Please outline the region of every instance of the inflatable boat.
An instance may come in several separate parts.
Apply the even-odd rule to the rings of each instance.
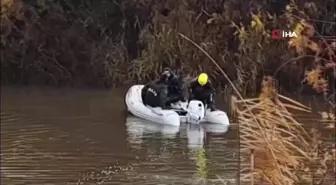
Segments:
[[[128,91],[125,97],[125,100],[128,111],[137,117],[157,123],[171,125],[175,126],[179,126],[181,122],[186,122],[193,123],[197,124],[203,122],[207,122],[216,124],[229,125],[229,120],[226,113],[219,110],[211,111],[208,109],[206,109],[202,102],[197,100],[192,100],[188,102],[178,102],[172,105],[172,109],[168,110],[164,110],[159,107],[152,107],[144,105],[142,101],[141,95],[141,91],[144,85],[133,85]]]

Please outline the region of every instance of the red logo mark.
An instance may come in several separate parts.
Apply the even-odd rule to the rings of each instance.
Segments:
[[[280,39],[282,36],[281,30],[277,29],[275,31],[274,29],[271,33],[272,38],[275,39]]]

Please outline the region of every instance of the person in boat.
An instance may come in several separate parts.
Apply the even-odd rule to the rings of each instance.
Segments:
[[[185,101],[185,98],[183,94],[182,86],[182,82],[181,78],[176,75],[170,68],[165,68],[156,84],[163,84],[167,85],[167,102],[166,102],[168,107],[171,103],[174,103],[180,101]]]
[[[163,109],[168,109],[167,104],[168,98],[167,100],[168,90],[167,85],[163,84],[159,84],[151,82],[144,86],[141,92],[142,102],[143,100],[144,105],[148,105],[152,107],[160,107]]]
[[[190,96],[190,100],[194,99],[197,100],[201,101],[212,111],[216,110],[215,109],[215,101],[214,103],[215,90],[211,82],[208,78],[208,75],[205,73],[201,73],[198,77],[192,80],[188,87],[189,92]]]
[[[141,94],[142,98],[144,104],[147,105],[154,107],[160,107],[164,109],[168,109],[170,108],[170,104],[173,103],[180,101],[185,101],[185,99],[182,92],[182,83],[180,79],[168,68],[165,68],[158,81],[152,82],[146,85],[145,86],[142,90]]]

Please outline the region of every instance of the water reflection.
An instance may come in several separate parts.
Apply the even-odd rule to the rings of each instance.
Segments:
[[[155,135],[160,134],[162,138],[167,138],[172,139],[177,137],[177,133],[185,131],[187,138],[187,147],[190,149],[196,149],[203,148],[204,143],[205,139],[207,133],[220,134],[225,134],[228,130],[228,126],[224,125],[212,124],[184,124],[180,127],[161,124],[155,123],[133,116],[129,115],[126,119],[126,124],[128,135],[128,141],[133,144],[137,143],[138,144],[142,143],[142,139],[152,136],[157,136]]]
[[[142,137],[143,135],[150,134],[161,133],[163,137],[174,138],[179,131],[179,127],[174,126],[166,125],[150,122],[134,116],[129,115],[126,119],[126,123],[127,131],[130,135],[137,137]]]
[[[217,134],[215,135],[220,134],[218,135],[226,133],[228,130],[229,126],[225,125],[215,124],[202,124],[202,126],[205,131],[205,132],[213,134]]]
[[[219,128],[215,125],[183,125],[176,127],[154,124],[145,121],[131,116],[127,117],[123,115],[123,95],[116,92],[82,90],[80,91],[55,89],[27,91],[15,90],[6,91],[2,89],[1,132],[1,184],[9,184],[13,185],[30,184],[34,185],[55,184],[59,185],[74,184],[86,185],[91,184],[124,184],[128,185],[187,184],[223,184],[215,182],[218,175],[226,179],[232,179],[236,177],[237,167],[237,156],[233,155],[237,149],[237,132],[231,129],[226,133],[225,129]],[[206,183],[198,183],[198,179],[211,179]]]
[[[188,124],[186,127],[186,133],[188,141],[188,148],[191,149],[198,149],[202,148],[204,144],[205,132],[203,127],[201,126],[203,125],[195,124]]]
[[[179,127],[157,124],[132,116],[127,116],[126,123],[128,135],[128,139],[135,154],[145,150],[147,158],[145,160],[141,160],[141,166],[147,166],[148,164],[149,169],[154,168],[156,176],[159,178],[161,183],[167,182],[168,181],[183,182],[187,184],[221,184],[215,179],[214,174],[220,170],[218,168],[216,172],[210,169],[214,167],[213,161],[209,160],[209,156],[217,154],[208,151],[207,147],[206,138],[213,134],[217,135],[224,134],[228,131],[228,127],[224,125],[206,124],[183,124]],[[148,170],[146,172],[142,171],[137,175],[141,175],[146,178],[152,178],[154,172]],[[214,179],[210,181],[206,179]]]
[[[206,124],[187,124],[186,127],[186,135],[187,135],[189,152],[188,155],[190,160],[194,161],[196,165],[196,171],[195,176],[198,181],[202,180],[205,184],[206,181],[203,181],[209,178],[209,168],[208,164],[209,164],[208,158],[206,150],[204,146],[207,135],[211,133],[222,134],[226,133],[228,129],[228,126],[215,124],[210,124],[204,123]]]
[[[187,124],[185,125],[186,129],[186,133],[188,140],[188,148],[190,149],[194,149],[203,148],[203,146],[207,136],[211,134],[212,135],[218,135],[225,134],[228,130],[228,126],[224,125],[214,124],[202,123],[204,124]]]

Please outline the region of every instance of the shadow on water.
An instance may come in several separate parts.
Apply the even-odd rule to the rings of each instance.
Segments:
[[[237,156],[238,147],[237,134],[234,125],[227,130],[214,125],[183,125],[179,128],[153,124],[131,116],[124,116],[124,90],[103,91],[99,90],[44,89],[30,88],[2,88],[1,103],[1,184],[35,184],[60,184],[138,184],[150,185],[159,184],[223,184],[217,181],[217,175],[224,179],[231,180],[235,179],[238,167]],[[203,179],[209,179],[206,183]]]

